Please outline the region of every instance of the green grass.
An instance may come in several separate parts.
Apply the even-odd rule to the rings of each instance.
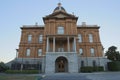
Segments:
[[[24,76],[18,75],[5,75],[1,76],[0,74],[0,80],[37,80],[38,76],[26,76],[22,75]]]

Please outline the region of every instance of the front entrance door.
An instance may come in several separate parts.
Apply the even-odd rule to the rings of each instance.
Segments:
[[[67,72],[68,70],[68,62],[66,58],[64,57],[59,57],[56,59],[55,66],[55,71],[58,72]]]
[[[57,65],[58,69],[58,72],[65,72],[65,65],[62,60],[58,62],[58,67]]]

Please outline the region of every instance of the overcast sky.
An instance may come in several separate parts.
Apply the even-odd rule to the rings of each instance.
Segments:
[[[14,59],[15,57],[17,47],[18,48],[20,40],[21,32],[20,27],[22,27],[24,25],[34,25],[37,21],[39,25],[44,25],[42,18],[43,17],[49,14],[51,14],[57,5],[59,1],[60,0],[0,0],[0,61],[7,62],[8,62]],[[120,51],[120,10],[120,0],[61,0],[62,6],[65,8],[67,12],[72,14],[73,13],[77,16],[79,17],[77,24],[79,25],[82,23],[80,22],[85,22],[89,25],[96,25],[100,26],[100,35],[101,41],[105,49],[105,51],[111,46],[113,45],[119,48],[117,49]]]

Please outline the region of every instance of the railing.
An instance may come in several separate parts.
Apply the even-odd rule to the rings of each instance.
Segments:
[[[99,27],[96,25],[77,25],[77,27]]]
[[[23,27],[44,27],[46,25],[23,25]]]
[[[66,54],[64,55],[70,54],[77,53],[75,52],[46,52],[46,54]]]
[[[55,52],[75,52],[75,50],[69,50],[71,51],[65,50],[55,50]],[[53,52],[53,50],[51,49],[49,50],[47,51],[49,52]]]

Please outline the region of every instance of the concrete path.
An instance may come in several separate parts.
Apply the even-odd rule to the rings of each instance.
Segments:
[[[0,73],[0,76],[3,76],[1,75],[6,76],[4,75],[13,76],[22,76],[20,77],[25,76],[35,76],[37,80],[120,80],[120,72],[97,72],[93,73],[62,73],[48,74],[8,74]],[[46,76],[42,79],[37,79],[40,78],[42,76]]]
[[[67,73],[58,73],[54,74],[50,75],[51,74],[46,75],[46,77],[41,80],[92,80],[85,77],[87,76],[83,75],[79,75],[75,73],[76,74],[71,73],[73,74]]]
[[[97,72],[99,73],[94,73],[90,74],[89,72],[89,74],[85,74],[88,79],[97,80],[120,80],[120,72]]]
[[[120,72],[99,72],[97,73],[60,73],[52,74],[48,74],[44,75],[47,76],[41,80],[120,80]]]

